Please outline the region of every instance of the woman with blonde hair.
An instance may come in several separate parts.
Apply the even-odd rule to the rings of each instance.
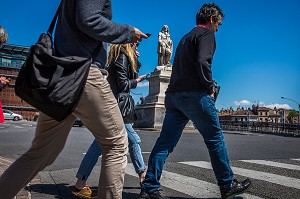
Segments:
[[[108,56],[108,73],[109,71],[108,79],[113,93],[115,97],[121,92],[125,92],[129,93],[131,89],[136,88],[137,84],[145,79],[146,75],[140,76],[138,78],[138,72],[140,67],[140,63],[137,58],[138,58],[139,54],[137,51],[138,43],[132,44],[111,44],[109,49]],[[82,161],[77,173],[77,181],[72,189],[72,193],[77,196],[84,198],[89,198],[94,195],[91,189],[85,184],[93,168],[97,164],[98,158],[102,153],[100,145],[94,140],[90,146]],[[141,140],[138,134],[134,130],[131,123],[125,123],[125,127],[127,132],[129,144],[129,153],[135,170],[139,177],[139,183],[141,184],[145,177],[146,171],[146,167],[142,155],[141,147],[140,146]]]

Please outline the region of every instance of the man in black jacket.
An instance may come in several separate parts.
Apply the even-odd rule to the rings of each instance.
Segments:
[[[218,27],[221,23],[224,15],[219,7],[213,4],[204,4],[198,12],[196,16],[197,27],[194,28],[182,38],[177,48],[174,61],[170,83],[167,89],[165,101],[166,113],[161,133],[149,157],[147,174],[142,187],[140,198],[153,199],[163,199],[158,189],[161,186],[159,182],[165,161],[169,154],[171,153],[178,142],[184,128],[190,119],[202,135],[208,149],[212,166],[220,188],[222,198],[227,198],[243,192],[249,187],[251,183],[249,179],[239,182],[235,180],[229,162],[226,148],[222,131],[215,106],[214,94],[215,90],[211,67],[212,61],[216,46],[214,33],[218,31]]]

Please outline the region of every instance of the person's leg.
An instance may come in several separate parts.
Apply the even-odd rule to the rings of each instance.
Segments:
[[[209,96],[205,93],[192,93],[184,102],[183,111],[185,112],[195,125],[198,130],[202,135],[207,146],[209,153],[213,170],[216,176],[216,178],[220,187],[229,187],[233,180],[233,173],[230,166],[226,147],[222,130],[219,121],[217,113],[215,106],[214,98]]]
[[[149,194],[156,192],[160,186],[160,182],[159,182],[164,165],[165,161],[170,153],[171,153],[178,142],[185,126],[189,120],[182,112],[178,111],[176,107],[177,105],[178,99],[177,95],[167,94],[165,99],[166,113],[163,123],[161,133],[154,146],[149,157],[147,173],[144,182],[143,180],[142,192],[151,193]]]
[[[108,198],[121,199],[125,173],[125,169],[127,162],[128,138],[124,126],[123,119],[120,113],[117,102],[111,90],[108,82],[103,77],[103,76],[99,70],[95,68],[91,68],[90,71],[85,88],[80,101],[74,112],[74,114],[80,118],[85,126],[93,133],[97,142],[101,145],[102,153],[101,173],[99,181],[98,198],[103,199]]]
[[[80,166],[76,175],[76,176],[78,179],[75,185],[76,188],[78,189],[82,189],[86,184],[86,182],[98,160],[98,159],[102,152],[101,153],[101,148],[99,144],[98,144],[96,140],[94,140],[90,146],[81,162]]]
[[[129,145],[129,153],[133,164],[135,169],[136,173],[139,174],[140,180],[141,182],[143,180],[144,176],[143,176],[145,172],[146,168],[143,158],[141,148],[140,146],[141,140],[139,136],[135,131],[132,126],[132,124],[125,124],[125,128],[127,132]]]
[[[47,166],[53,163],[53,162],[62,150],[64,146],[69,132],[76,118],[75,116],[71,115],[67,117],[64,121],[58,122],[55,120],[42,113],[40,113],[36,129],[35,137],[29,150],[25,153],[12,164],[3,174],[0,179],[0,199],[11,199],[17,194],[19,190],[26,186],[31,179],[33,179],[36,174]]]

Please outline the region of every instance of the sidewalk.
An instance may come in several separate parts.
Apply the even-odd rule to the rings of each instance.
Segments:
[[[5,158],[0,156],[0,175],[4,174],[3,173],[13,161],[12,159]],[[17,195],[15,198],[16,199],[31,199],[31,195],[29,191],[25,189],[22,189]]]
[[[78,168],[68,168],[70,169],[54,170],[46,170],[39,172],[31,182],[24,188],[20,191],[14,199],[59,199],[57,198],[64,199],[78,199],[77,197],[73,196],[71,192],[71,188],[74,184],[76,179],[75,176]],[[89,179],[89,185],[91,186],[92,190],[96,190],[98,185],[99,178],[100,172],[100,166],[95,166],[93,173]],[[0,175],[4,174],[3,173],[14,160],[6,158],[0,156]]]

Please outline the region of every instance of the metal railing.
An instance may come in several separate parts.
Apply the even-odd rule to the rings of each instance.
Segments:
[[[223,130],[232,131],[252,132],[273,134],[280,135],[291,136],[300,137],[300,125],[293,123],[295,124],[289,123],[283,123],[263,122],[256,122],[250,121],[252,122],[243,121],[245,122],[239,121],[220,121],[221,126]]]

